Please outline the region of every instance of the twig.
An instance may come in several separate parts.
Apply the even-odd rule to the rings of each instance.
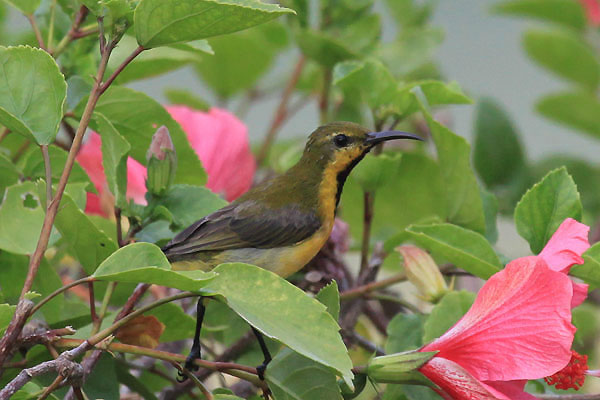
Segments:
[[[11,159],[13,163],[16,163],[21,157],[25,152],[30,145],[32,143],[28,140],[25,140],[23,143],[17,150]]]
[[[372,220],[373,218],[374,194],[370,192],[364,192],[363,197],[363,229],[362,236],[361,255],[360,272],[358,273],[363,273],[368,266],[369,251],[370,243]]]
[[[39,47],[44,50],[47,51],[46,47],[43,40],[41,33],[33,15],[33,14],[29,15],[26,15],[26,16],[30,23],[35,35]]]
[[[62,382],[63,382],[64,378],[63,376],[59,374],[49,387],[47,387],[39,397],[38,400],[45,400],[53,391],[57,389]]]
[[[356,287],[340,293],[340,300],[350,300],[376,290],[384,288],[400,282],[406,281],[407,279],[406,274],[402,273],[399,273],[388,278],[362,285]],[[449,264],[440,267],[440,271],[443,273],[448,270],[455,267],[453,265]]]
[[[92,324],[95,326],[98,320],[98,315],[96,314],[95,299],[93,281],[89,281],[88,283],[89,297],[90,313]]]
[[[82,115],[79,125],[56,190],[56,194],[47,210],[36,248],[30,259],[28,271],[17,307],[18,311],[25,300],[25,295],[31,288],[47,247],[56,215],[78,152],[82,142],[84,133],[87,128],[91,118],[93,110],[101,94],[100,87],[113,46],[101,47],[101,57],[95,82]],[[15,313],[4,335],[0,340],[0,366],[5,362],[7,355],[17,338],[29,313],[19,314]]]
[[[343,331],[344,336],[350,336],[353,341],[354,341],[361,347],[372,353],[374,353],[378,356],[385,355],[385,351],[378,346],[368,340],[354,331],[350,330]]]
[[[52,343],[61,337],[75,334],[75,330],[72,327],[68,326],[63,328],[49,330],[39,333],[33,333],[29,335],[19,337],[18,342],[19,347],[29,347],[35,344],[50,344]]]
[[[124,353],[150,357],[165,361],[182,362],[186,362],[186,356],[179,354],[137,346],[120,343],[112,343],[106,344],[98,342],[93,347],[100,350]],[[233,376],[250,381],[260,387],[262,382],[258,379],[256,368],[250,367],[235,363],[229,362],[217,362],[198,359],[194,361],[198,366],[215,371],[219,371],[227,374]],[[54,344],[60,348],[70,348],[78,346],[84,341],[81,339],[60,339]]]
[[[52,48],[54,32],[55,18],[56,0],[52,0],[50,7],[50,17],[48,30],[47,35],[47,39],[46,43],[47,47],[47,51],[51,54],[52,54]]]
[[[2,142],[7,136],[10,132],[10,130],[8,128],[4,127],[2,131],[1,133],[0,131],[0,142]]]
[[[301,55],[295,66],[291,76],[282,94],[281,99],[270,125],[267,133],[259,151],[257,157],[257,164],[262,165],[274,140],[279,129],[282,125],[288,115],[288,103],[300,77],[305,63],[305,57]]]
[[[145,371],[158,376],[165,380],[169,381],[171,384],[175,385],[179,383],[171,376],[158,369],[153,365],[147,368],[144,366],[129,362],[124,359],[117,359],[117,361],[124,365],[129,369],[134,369],[138,370]]]
[[[78,285],[88,282],[94,281],[95,277],[84,277],[86,278],[79,279],[57,289],[42,300],[34,306],[30,313],[31,316],[36,312],[44,305],[53,298],[71,288]]]
[[[44,362],[33,367],[23,370],[0,391],[0,400],[7,400],[22,387],[33,378],[53,371],[58,371],[62,376],[66,376],[70,380],[75,380],[82,372],[81,366],[71,361],[84,353],[92,346],[86,341],[84,341],[72,350],[62,353],[57,359]]]
[[[200,390],[207,400],[214,400],[214,398],[210,392],[202,382],[192,373],[186,369],[182,367],[179,363],[175,362],[171,362],[171,366],[172,365],[180,372],[186,375]]]
[[[120,73],[124,70],[126,66],[138,56],[141,52],[145,50],[142,46],[138,46],[115,70],[101,87],[100,90],[100,94],[104,93]]]
[[[49,208],[52,201],[52,179],[51,164],[49,155],[48,150],[48,145],[42,145],[40,146],[43,157],[45,169],[46,183],[46,208]]]
[[[88,13],[87,7],[81,6],[77,14],[69,31],[63,38],[59,43],[53,53],[52,53],[55,58],[58,57],[72,40],[82,37],[79,28],[84,20]]]

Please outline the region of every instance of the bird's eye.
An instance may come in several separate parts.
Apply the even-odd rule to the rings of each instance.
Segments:
[[[334,142],[336,146],[341,147],[342,147],[346,146],[349,142],[349,137],[344,134],[337,134],[333,139]]]

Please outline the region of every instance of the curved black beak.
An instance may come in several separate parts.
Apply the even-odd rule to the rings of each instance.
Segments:
[[[409,133],[400,131],[384,131],[380,132],[372,132],[367,134],[366,144],[375,145],[385,141],[399,139],[410,139],[415,140],[424,141],[424,139],[414,134]]]

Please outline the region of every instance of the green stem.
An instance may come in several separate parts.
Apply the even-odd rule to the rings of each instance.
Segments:
[[[47,46],[47,50],[51,55],[52,53],[52,48],[54,32],[55,18],[55,16],[56,0],[53,0],[50,7],[50,18],[48,31],[46,44]]]
[[[95,335],[99,330],[106,313],[109,303],[115,288],[118,282],[109,282],[105,292],[99,312],[97,318],[93,321],[93,325],[91,335]]]
[[[56,290],[49,295],[34,306],[29,315],[34,315],[41,307],[58,295],[75,286],[85,283],[89,282],[93,282],[95,278],[93,277],[87,277],[72,282],[69,284],[61,287]]]

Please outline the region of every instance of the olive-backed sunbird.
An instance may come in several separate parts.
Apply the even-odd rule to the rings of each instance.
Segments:
[[[197,221],[181,232],[162,249],[175,269],[196,269],[209,270],[222,263],[233,262],[243,262],[267,269],[284,277],[288,276],[304,267],[324,245],[330,235],[343,186],[350,172],[376,144],[393,139],[423,139],[413,134],[396,131],[373,132],[357,124],[348,122],[335,122],[317,128],[309,137],[301,159],[285,173],[256,186],[228,205]],[[193,360],[200,357],[199,339],[195,338],[186,368],[195,370]],[[259,333],[253,327],[265,355],[265,362],[259,368],[259,376],[262,377],[270,356]],[[204,308],[201,298],[198,304],[198,324],[202,322]],[[196,334],[200,334],[198,325]]]

